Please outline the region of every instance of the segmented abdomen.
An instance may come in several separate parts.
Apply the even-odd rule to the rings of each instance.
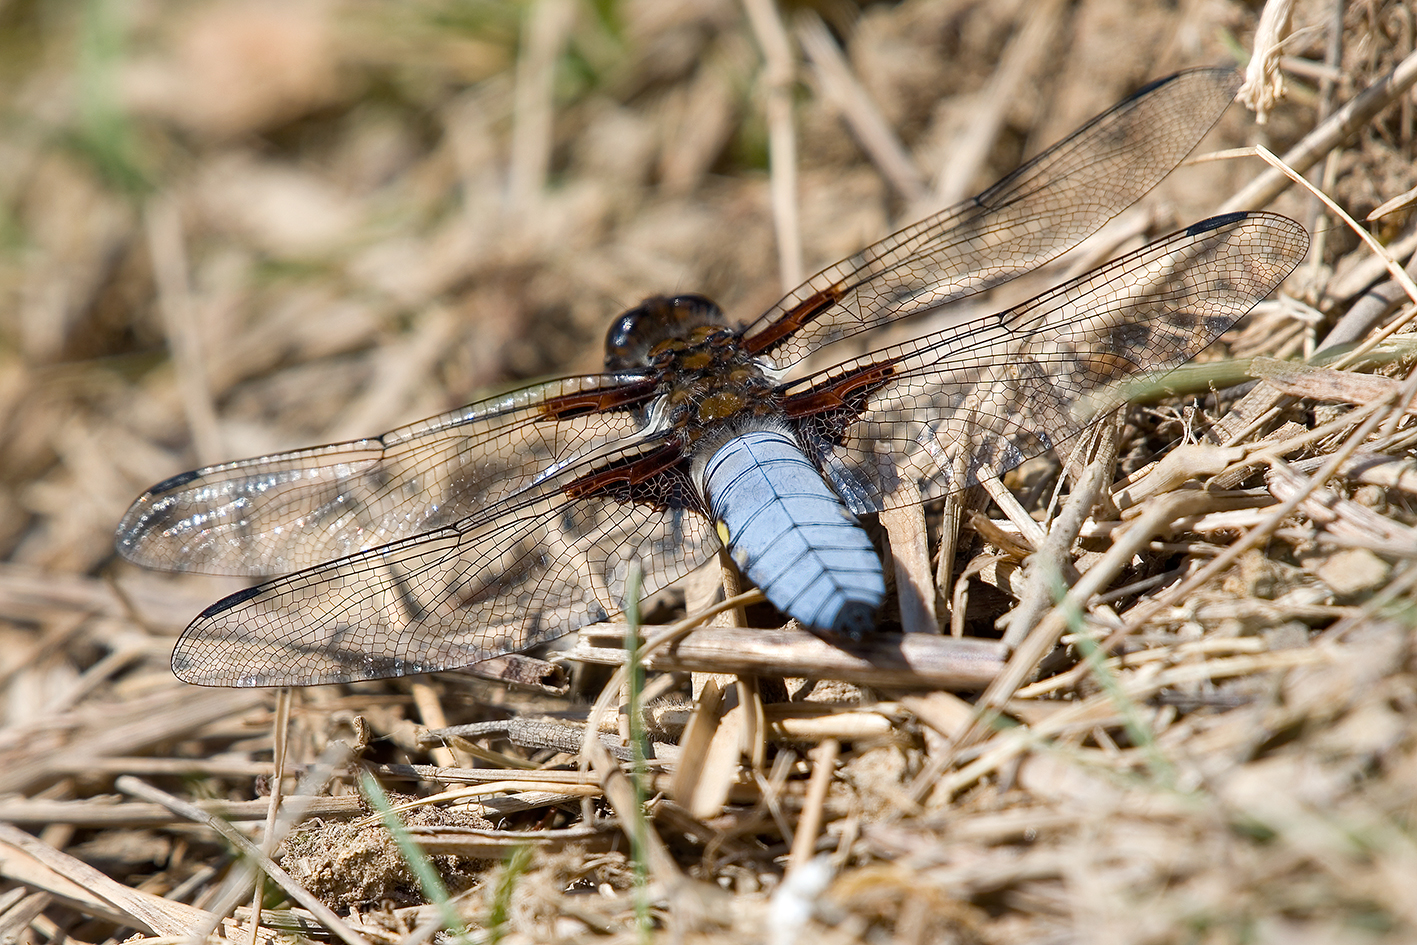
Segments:
[[[858,637],[870,629],[885,592],[881,564],[865,532],[786,431],[771,429],[739,434],[720,447],[707,462],[700,480],[710,510],[727,535],[726,543],[735,562],[777,608],[810,627]]]

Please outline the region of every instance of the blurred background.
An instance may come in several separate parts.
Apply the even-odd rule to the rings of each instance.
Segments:
[[[1245,61],[1261,5],[1237,0],[939,0],[746,3],[722,0],[0,0],[0,750],[0,793],[73,797],[110,789],[92,759],[159,751],[201,758],[222,750],[269,758],[268,694],[202,692],[176,683],[166,665],[173,638],[193,615],[239,582],[148,574],[115,561],[112,531],[129,502],[152,483],[200,465],[383,431],[534,377],[598,369],[604,332],[614,315],[652,293],[701,291],[744,322],[789,289],[794,266],[808,274],[985,185],[1147,82],[1183,68]],[[1298,3],[1284,53],[1287,94],[1262,122],[1233,105],[1201,150],[1261,143],[1280,153],[1414,50],[1414,13],[1405,2]],[[1240,329],[1230,350],[1300,354],[1375,276],[1347,276],[1369,264],[1347,229],[1332,226],[1310,200],[1287,192],[1269,206],[1299,219],[1316,235],[1314,256],[1284,288],[1301,302]],[[1355,217],[1415,186],[1411,93],[1364,126],[1314,174]],[[1184,168],[1110,228],[1096,254],[1117,253],[1213,212],[1265,168],[1254,158]],[[412,754],[407,699],[347,703],[323,690],[299,698],[364,714]],[[1228,863],[1199,841],[1189,852],[1204,903],[1228,894]],[[772,188],[791,167],[784,192],[800,219],[800,262],[776,224]],[[796,153],[769,165],[772,102],[789,107]],[[1045,931],[1070,907],[1022,895],[1009,905]],[[132,854],[113,874],[147,876],[170,866],[171,847]],[[1380,239],[1411,242],[1408,209],[1371,224]],[[787,43],[777,47],[746,12],[775,8]],[[1409,881],[1385,907],[1411,918]],[[206,788],[249,798],[250,778]],[[1255,895],[1277,915],[1291,900]],[[45,834],[60,849],[74,833]]]

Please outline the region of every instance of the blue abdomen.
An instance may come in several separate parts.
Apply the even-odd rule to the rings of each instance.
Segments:
[[[809,627],[858,637],[871,628],[885,592],[881,563],[865,533],[786,430],[765,429],[739,434],[717,449],[705,465],[699,481],[712,514],[726,536],[726,544],[736,564],[778,609]]]

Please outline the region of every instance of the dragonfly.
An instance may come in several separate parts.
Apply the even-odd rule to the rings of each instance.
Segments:
[[[826,637],[847,640],[869,633],[886,592],[881,562],[859,520],[896,504],[937,499],[1061,445],[1126,400],[1123,382],[1172,370],[1200,352],[1273,290],[1304,256],[1309,240],[1299,223],[1267,212],[1233,213],[1196,223],[1012,308],[872,349],[872,338],[1035,269],[1072,248],[1155,185],[1191,151],[1228,105],[1237,84],[1231,69],[1197,69],[1153,82],[969,200],[929,217],[820,272],[756,319],[735,326],[714,302],[698,294],[649,298],[611,323],[603,372],[538,383],[370,438],[209,466],[156,484],[134,502],[116,531],[120,555],[145,567],[261,578],[199,613],[176,643],[171,666],[180,679],[209,686],[321,685],[452,669],[534,646],[619,612],[633,564],[648,595],[725,550],[779,610]]]

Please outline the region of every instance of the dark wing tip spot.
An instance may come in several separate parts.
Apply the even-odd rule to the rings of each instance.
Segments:
[[[156,496],[171,492],[184,486],[199,478],[199,471],[187,471],[174,476],[157,484],[148,490],[149,495]]]
[[[215,617],[244,603],[260,595],[264,590],[263,586],[257,585],[229,595],[213,604],[200,613],[195,620],[201,620]]]
[[[1245,219],[1251,214],[1246,211],[1239,211],[1208,218],[1198,222],[1187,228],[1186,235],[1195,236],[1230,225]]]

